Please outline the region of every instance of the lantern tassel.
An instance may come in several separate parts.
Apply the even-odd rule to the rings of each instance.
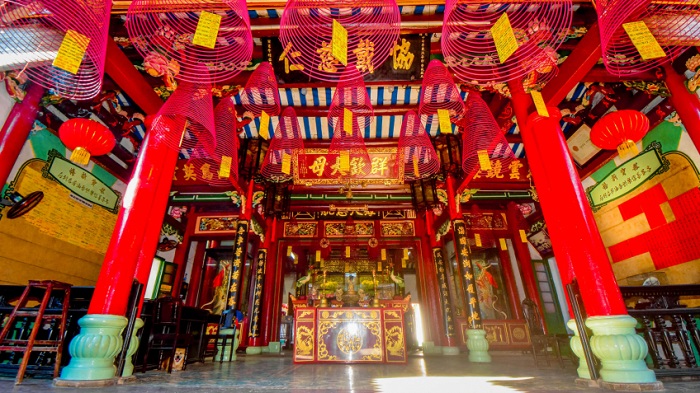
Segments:
[[[634,141],[628,139],[617,147],[618,152],[621,158],[626,158],[630,154],[632,158],[640,153]]]
[[[80,147],[76,147],[72,152],[69,160],[79,165],[84,166],[88,164],[90,159],[90,155],[89,151],[84,148]]]

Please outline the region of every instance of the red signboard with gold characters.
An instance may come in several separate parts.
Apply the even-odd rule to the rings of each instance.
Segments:
[[[403,165],[395,165],[397,158],[397,147],[383,147],[381,148],[367,148],[368,160],[361,157],[353,157],[347,169],[340,166],[340,154],[329,154],[327,149],[315,148],[308,148],[301,154],[295,154],[293,159],[294,171],[294,184],[310,186],[324,184],[373,184],[382,184],[386,185],[403,184]]]

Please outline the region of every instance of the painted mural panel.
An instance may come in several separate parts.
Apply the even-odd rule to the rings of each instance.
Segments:
[[[639,155],[624,162],[617,157],[584,181],[600,232],[619,285],[654,285],[695,284],[700,282],[700,200],[700,183],[697,165],[700,156],[677,117],[670,117],[651,132],[643,139],[644,151]]]

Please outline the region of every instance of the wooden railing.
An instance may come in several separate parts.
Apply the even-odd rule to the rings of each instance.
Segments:
[[[637,330],[647,341],[654,370],[657,376],[677,376],[700,375],[698,353],[700,353],[700,331],[698,327],[700,319],[700,307],[688,307],[688,304],[695,305],[700,305],[700,285],[680,285],[676,286],[653,286],[621,287],[622,294],[628,303],[634,302],[634,307],[629,309],[629,314],[637,319],[639,323]]]

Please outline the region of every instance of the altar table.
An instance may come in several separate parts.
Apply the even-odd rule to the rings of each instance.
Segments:
[[[294,363],[403,363],[407,362],[406,342],[404,324],[404,310],[400,308],[325,308],[301,307],[295,309],[294,327],[295,331]]]

